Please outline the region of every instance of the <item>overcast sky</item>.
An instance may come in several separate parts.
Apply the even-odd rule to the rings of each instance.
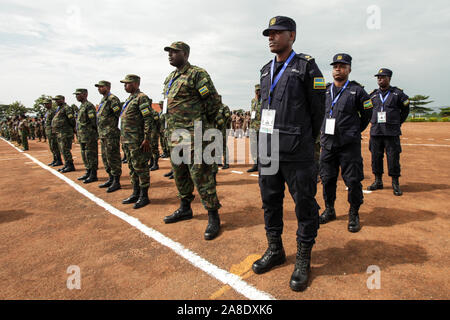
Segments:
[[[450,90],[445,88],[450,76],[450,6],[448,0],[419,1],[337,0],[322,1],[290,0],[273,1],[201,0],[190,1],[174,0],[157,1],[121,0],[58,1],[0,0],[0,103],[10,103],[18,99],[29,108],[40,94],[52,95],[63,94],[69,104],[77,102],[72,92],[77,88],[89,88],[89,100],[96,104],[101,99],[93,84],[102,79],[112,81],[112,91],[123,101],[128,96],[119,82],[126,74],[133,73],[141,76],[141,89],[157,103],[161,98],[163,80],[174,69],[169,65],[164,47],[175,41],[182,40],[191,46],[190,62],[207,70],[225,103],[232,108],[249,108],[255,84],[259,82],[259,69],[273,57],[268,48],[268,39],[261,34],[273,16],[286,15],[297,21],[297,40],[294,45],[295,51],[309,54],[315,58],[327,81],[331,80],[330,60],[335,53],[346,52],[353,56],[353,70],[350,78],[363,84],[369,92],[377,86],[373,75],[383,66],[394,70],[392,84],[401,88],[410,96],[417,94],[430,95],[434,102],[432,108],[450,104]],[[375,28],[378,22],[375,11],[368,10],[374,4],[380,11],[379,29]]]

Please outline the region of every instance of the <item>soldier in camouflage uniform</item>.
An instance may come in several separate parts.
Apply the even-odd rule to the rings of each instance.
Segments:
[[[222,103],[219,110],[218,115],[216,118],[217,129],[221,130],[223,142],[222,140],[223,150],[223,165],[221,164],[218,166],[222,166],[223,171],[224,170],[229,168],[229,164],[228,153],[229,155],[227,144],[227,129],[230,129],[231,125],[231,112],[228,106]],[[219,94],[219,96],[222,102],[222,98]]]
[[[193,214],[190,204],[194,198],[193,192],[195,184],[204,206],[208,211],[208,224],[203,237],[207,240],[213,240],[220,232],[220,220],[218,210],[221,206],[217,196],[214,175],[217,165],[208,165],[203,161],[199,164],[194,164],[194,122],[202,121],[202,132],[214,126],[215,119],[221,105],[220,100],[212,81],[205,70],[190,64],[188,60],[190,49],[188,45],[182,42],[175,42],[169,47],[163,49],[169,52],[169,63],[176,68],[166,79],[164,85],[164,93],[167,100],[169,140],[169,146],[172,152],[173,148],[187,145],[183,138],[177,139],[174,134],[177,129],[183,129],[189,132],[191,140],[187,146],[190,150],[191,159],[189,163],[175,163],[171,153],[171,162],[176,184],[181,202],[180,208],[171,215],[164,218],[165,223],[171,223],[192,218]]]
[[[163,114],[163,100],[159,102],[161,110],[161,111],[159,115],[160,119],[160,126],[159,124],[160,132],[160,141],[161,147],[163,152],[160,157],[163,158],[168,158],[170,153],[168,147],[167,139],[166,134],[166,122],[165,118],[166,114]]]
[[[28,126],[29,124],[29,132],[30,130],[29,138],[33,140],[35,140],[36,134],[36,119],[34,118],[30,118],[29,121]]]
[[[118,122],[121,109],[121,104],[119,98],[114,95],[110,92],[111,87],[111,83],[104,80],[95,85],[98,89],[99,93],[103,95],[103,97],[97,109],[97,114],[98,132],[101,144],[102,159],[105,169],[109,176],[109,179],[104,183],[99,185],[100,188],[107,188],[108,193],[121,189],[120,180],[122,172],[122,163],[120,155],[120,131],[118,127]]]
[[[18,130],[19,132],[21,144],[23,148],[21,150],[25,151],[29,150],[28,139],[28,138],[30,134],[30,130],[29,126],[28,121],[25,115],[21,115],[19,118]]]
[[[52,120],[51,124],[52,130],[52,134],[56,134],[59,149],[62,154],[64,158],[64,164],[63,168],[57,170],[62,173],[68,172],[75,171],[75,169],[71,152],[73,137],[74,139],[74,133],[76,133],[76,121],[75,117],[73,113],[73,108],[69,106],[65,103],[65,97],[61,95],[57,95],[52,99],[56,102],[57,106],[56,112]]]
[[[43,122],[44,129],[43,131],[44,137],[48,137],[48,141],[50,150],[53,156],[53,161],[48,165],[52,167],[59,166],[63,165],[57,139],[57,135],[52,131],[52,122],[53,118],[56,113],[56,108],[53,108],[52,99],[47,99],[43,101],[43,103],[47,111],[44,117]]]
[[[255,97],[251,100],[250,121],[250,127],[251,131],[250,138],[251,149],[252,159],[254,164],[247,172],[258,172],[258,154],[259,132],[261,120],[261,101],[260,88],[260,84],[255,84]]]
[[[36,118],[36,136],[39,140],[40,143],[42,140],[42,123],[41,118]]]
[[[80,144],[82,158],[86,169],[86,173],[77,179],[85,183],[90,183],[98,181],[97,175],[98,165],[98,139],[97,126],[96,109],[94,105],[87,100],[88,94],[88,89],[77,89],[75,93],[77,101],[82,102],[78,111],[76,127],[78,141]]]
[[[153,116],[154,122],[154,126],[152,127],[151,136],[151,161],[149,166],[151,171],[154,171],[159,170],[158,160],[159,158],[159,142],[160,122],[160,118],[158,113],[151,107],[150,110],[152,118]]]
[[[134,209],[140,208],[150,203],[148,196],[148,191],[150,184],[150,176],[148,162],[151,155],[151,148],[150,143],[152,130],[155,126],[155,121],[152,115],[151,108],[152,100],[145,94],[139,90],[140,80],[140,76],[129,74],[121,82],[125,84],[125,89],[130,95],[122,107],[119,123],[121,132],[121,140],[122,146],[127,158],[130,171],[130,176],[133,187],[133,192],[130,197],[122,201],[123,204],[135,203]]]

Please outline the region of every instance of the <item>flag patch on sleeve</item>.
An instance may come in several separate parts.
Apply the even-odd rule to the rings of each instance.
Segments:
[[[364,109],[369,109],[373,108],[373,105],[371,99],[368,100],[363,103]]]
[[[326,85],[325,80],[323,77],[315,77],[314,80],[314,89],[326,89]]]
[[[146,115],[150,114],[150,110],[147,108],[145,108],[141,110],[141,112],[143,116],[148,116]]]
[[[199,89],[199,92],[201,96],[204,96],[209,93],[209,91],[207,87],[208,86],[203,86],[203,87]]]

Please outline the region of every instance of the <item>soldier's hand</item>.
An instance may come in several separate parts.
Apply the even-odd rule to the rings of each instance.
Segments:
[[[149,140],[144,140],[141,145],[142,150],[145,152],[150,152],[150,144]]]

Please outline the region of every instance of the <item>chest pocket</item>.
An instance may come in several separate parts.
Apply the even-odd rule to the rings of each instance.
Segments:
[[[188,76],[184,74],[180,76],[179,76],[173,83],[169,92],[169,97],[173,98],[174,96],[178,97],[183,98],[191,96],[194,89],[192,84],[188,81]]]
[[[355,106],[356,102],[356,92],[348,89],[346,89],[342,94],[338,101],[336,106],[334,107],[342,113],[347,115],[351,115],[356,114],[357,110]]]

